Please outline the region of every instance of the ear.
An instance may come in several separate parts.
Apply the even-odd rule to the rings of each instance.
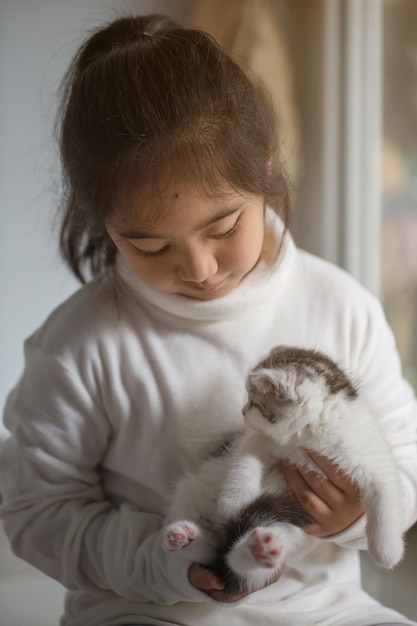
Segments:
[[[250,380],[255,386],[260,393],[273,395],[274,398],[278,400],[296,400],[297,396],[296,391],[296,372],[292,369],[285,370],[279,369],[268,369],[264,368],[253,372],[250,376]]]
[[[260,369],[250,374],[250,381],[261,394],[268,395],[272,395],[275,397],[280,398],[287,395],[286,382],[285,378],[280,370]]]
[[[261,393],[267,395],[265,394],[275,393],[275,382],[268,369],[259,369],[249,375],[249,384],[254,387]]]

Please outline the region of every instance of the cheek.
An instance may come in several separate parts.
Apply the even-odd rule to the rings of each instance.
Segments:
[[[241,248],[241,255],[242,259],[246,259],[246,265],[253,267],[257,263],[262,253],[263,245],[263,235],[262,231],[256,230],[251,233],[246,239]]]
[[[130,245],[126,242],[121,243],[112,237],[113,241],[121,254],[134,272],[138,277],[151,286],[157,288],[163,288],[167,286],[169,282],[169,272],[168,272],[163,259],[146,259],[137,254]]]
[[[164,262],[162,259],[147,259],[142,257],[129,249],[119,246],[119,250],[135,274],[145,282],[154,287],[162,286],[167,283],[168,273],[166,270]]]
[[[236,268],[246,271],[254,266],[258,260],[262,249],[262,237],[260,237],[258,233],[253,233],[253,236],[247,235],[241,239],[228,249],[224,250],[222,255],[223,261]]]
[[[249,224],[242,244],[244,251],[248,258],[250,257],[252,261],[257,261],[261,255],[264,243],[264,220],[263,215],[255,216],[254,217],[251,224]]]
[[[137,275],[145,282],[155,287],[162,287],[168,283],[170,274],[164,267],[165,267],[163,263],[159,261],[136,258],[130,261],[130,265]]]
[[[234,246],[229,249],[224,249],[221,253],[217,255],[217,260],[219,261],[219,265],[224,265],[238,270],[239,268],[247,262],[248,256],[244,251],[244,246]]]

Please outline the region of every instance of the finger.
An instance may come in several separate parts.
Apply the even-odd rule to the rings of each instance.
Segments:
[[[299,501],[315,519],[319,516],[328,515],[331,511],[327,503],[307,482],[300,468],[285,463],[281,466],[288,483],[296,497]]]
[[[214,572],[194,562],[190,567],[188,571],[188,575],[189,581],[194,587],[203,591],[214,590],[222,590],[224,587],[224,585]]]
[[[250,591],[235,592],[230,593],[226,591],[210,590],[205,593],[217,601],[224,602],[228,602],[232,603],[242,599],[248,595]],[[278,581],[282,574],[283,570],[276,571],[274,574],[261,588],[267,587],[272,584]],[[251,591],[257,590],[256,589],[252,589]]]
[[[283,468],[286,478],[293,491],[294,495],[302,505],[310,514],[314,521],[314,523],[303,529],[306,534],[321,537],[334,534],[330,528],[329,532],[330,525],[334,519],[334,512],[324,499],[320,496],[309,486],[299,470],[293,466],[287,466],[285,469]]]
[[[326,475],[330,481],[345,493],[350,494],[357,494],[358,490],[356,483],[333,462],[324,456],[312,451],[308,451],[309,456]]]
[[[327,505],[330,510],[336,509],[343,504],[346,496],[343,491],[324,475],[316,473],[308,468],[303,467],[299,467],[298,471],[302,477],[307,486]]]

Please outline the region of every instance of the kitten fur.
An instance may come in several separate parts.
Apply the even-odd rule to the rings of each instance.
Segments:
[[[356,386],[347,374],[329,356],[317,351],[279,345],[249,373],[246,383],[248,400],[243,410],[246,429],[219,448],[212,456],[201,464],[198,472],[183,476],[176,486],[164,531],[164,548],[171,552],[181,552],[189,559],[206,565],[218,573],[226,583],[225,592],[252,591],[263,586],[283,569],[288,558],[296,549],[303,532],[313,521],[297,500],[288,494],[288,486],[279,467],[280,460],[287,459],[293,464],[307,466],[317,473],[322,473],[305,451],[314,451],[326,457],[356,482],[367,521],[366,531],[369,551],[375,562],[387,568],[395,566],[403,556],[403,525],[400,481],[395,461],[385,436],[367,408]]]

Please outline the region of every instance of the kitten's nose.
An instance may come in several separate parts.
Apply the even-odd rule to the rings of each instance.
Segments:
[[[242,414],[245,415],[248,411],[250,407],[250,406],[249,402],[247,402],[242,409]]]

